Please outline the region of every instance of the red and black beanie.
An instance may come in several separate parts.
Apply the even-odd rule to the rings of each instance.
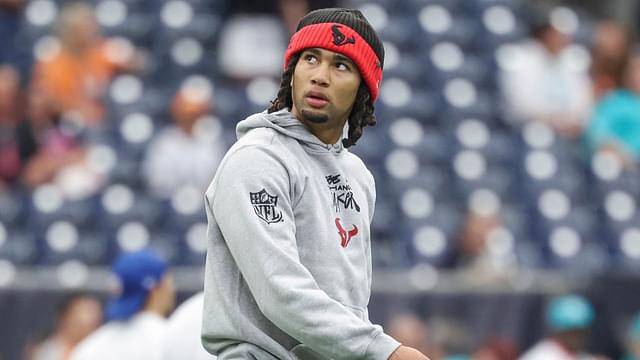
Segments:
[[[369,90],[373,102],[378,96],[384,61],[384,49],[381,41],[375,31],[360,11],[356,10],[337,8],[327,8],[313,11],[301,19],[285,53],[284,66],[286,68],[292,56],[305,49],[312,48],[321,48],[336,52],[348,57],[356,64],[363,79]]]

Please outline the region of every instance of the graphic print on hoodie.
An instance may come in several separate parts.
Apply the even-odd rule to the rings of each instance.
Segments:
[[[237,125],[238,141],[225,156],[205,196],[209,225],[207,233],[208,245],[205,279],[205,303],[203,329],[203,343],[209,351],[222,355],[241,344],[251,344],[254,350],[262,353],[257,358],[297,359],[296,354],[316,354],[319,359],[386,359],[399,344],[370,322],[367,311],[371,282],[371,255],[369,225],[373,215],[375,188],[373,178],[360,159],[342,147],[341,143],[330,145],[322,143],[286,110],[276,112],[255,114]]]

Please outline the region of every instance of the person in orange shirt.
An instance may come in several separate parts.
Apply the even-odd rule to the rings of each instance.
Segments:
[[[142,62],[139,55],[134,51],[125,51],[131,56],[115,56],[107,49],[114,43],[101,37],[94,12],[90,6],[82,3],[75,3],[62,8],[55,30],[60,47],[40,59],[35,66],[34,73],[34,81],[43,88],[61,114],[79,116],[87,126],[99,126],[104,116],[105,111],[101,99],[112,77],[117,70],[134,70],[140,67]]]

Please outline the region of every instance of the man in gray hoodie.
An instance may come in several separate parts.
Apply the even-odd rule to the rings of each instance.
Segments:
[[[355,143],[362,134],[363,127],[375,125],[373,102],[377,99],[383,66],[384,48],[376,33],[359,11],[343,9],[320,9],[307,14],[300,22],[285,53],[285,68],[277,98],[267,111],[251,116],[237,124],[238,140],[223,159],[205,197],[209,225],[202,337],[203,346],[220,360],[253,359],[263,360],[358,359],[429,360],[417,350],[403,346],[369,321],[367,305],[369,300],[372,274],[370,228],[375,202],[374,179],[361,160],[346,149]]]

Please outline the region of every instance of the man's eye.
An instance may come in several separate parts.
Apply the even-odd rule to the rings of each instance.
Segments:
[[[338,69],[339,70],[344,71],[349,70],[349,68],[346,64],[342,63],[337,63],[336,66]]]
[[[315,56],[311,55],[306,55],[305,58],[306,61],[311,63],[315,63],[317,60]]]

